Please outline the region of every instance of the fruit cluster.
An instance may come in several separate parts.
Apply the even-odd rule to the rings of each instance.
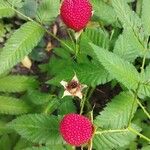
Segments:
[[[82,30],[86,26],[90,19],[92,15],[92,6],[90,2],[88,1],[90,0],[63,0],[60,10],[60,15],[64,23],[70,28],[76,31],[78,31]]]
[[[75,114],[71,113],[73,114],[68,114],[65,116],[64,117],[60,123],[60,132],[64,140],[68,143],[75,146],[80,146],[86,143],[92,138],[93,132],[93,126],[90,120],[87,118],[83,116],[78,114]]]

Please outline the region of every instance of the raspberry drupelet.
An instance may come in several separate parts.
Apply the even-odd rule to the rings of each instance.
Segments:
[[[85,28],[85,27],[89,21],[92,15],[92,6],[89,0],[63,0],[60,10],[60,15],[64,23],[70,28],[76,31],[80,31],[81,29]]]
[[[88,141],[92,138],[93,130],[93,126],[90,120],[86,117],[82,115],[72,113],[70,114],[65,115],[61,122],[60,123],[60,132],[63,138],[68,144],[76,146],[80,146],[88,142],[90,142]]]

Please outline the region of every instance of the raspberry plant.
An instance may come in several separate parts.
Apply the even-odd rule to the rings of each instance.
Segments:
[[[150,0],[62,0],[0,0],[0,38],[2,41],[0,47],[0,150],[74,150],[78,148],[92,150],[134,150],[139,149],[146,150],[150,149],[150,134],[149,130],[150,116],[150,54],[150,18],[149,14],[150,6]],[[64,117],[74,113],[80,116],[78,122],[81,135],[84,124],[81,125],[81,118],[87,118],[92,126],[92,135],[88,136],[82,145],[70,142],[71,140],[69,135],[67,135],[67,140],[65,141],[60,130],[61,121]],[[120,89],[118,93],[108,98],[105,106],[98,107],[99,102],[95,101],[93,95],[97,90],[101,93],[105,93],[98,88],[102,86],[109,85],[110,90],[117,86]],[[28,56],[38,67],[38,73],[32,70],[27,75],[23,73],[14,72],[14,69]],[[41,61],[40,50],[46,46],[41,44],[47,37],[57,43],[50,52],[50,56],[47,62]],[[61,84],[63,80],[67,82],[70,92],[68,96],[63,97],[64,89]],[[90,8],[84,10],[90,12],[82,12],[80,18],[77,7],[81,8],[87,4]],[[72,135],[71,124],[68,129],[65,123],[65,133]],[[63,38],[59,35],[59,30],[63,30],[66,34]],[[10,24],[12,24],[11,20],[15,20],[16,26],[12,29]],[[75,76],[79,79],[79,83],[70,80]],[[44,85],[49,86],[48,90],[43,92],[42,87]],[[81,91],[80,91],[81,85],[88,85]],[[65,2],[65,11],[60,9]],[[82,92],[82,96],[78,96],[75,92]],[[67,16],[67,21],[62,19]],[[77,137],[75,141],[81,139]],[[103,98],[98,101],[104,101]],[[70,12],[69,16],[66,12]],[[70,17],[74,19],[70,21]],[[80,20],[82,18],[86,20]],[[59,24],[56,20],[59,20]],[[72,85],[71,83],[77,83]]]

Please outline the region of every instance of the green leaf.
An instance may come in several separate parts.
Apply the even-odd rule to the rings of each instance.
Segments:
[[[23,6],[23,3],[22,0],[7,0],[7,2],[11,5],[11,7],[20,8]],[[5,0],[6,1],[6,0]]]
[[[136,27],[141,26],[141,21],[137,14],[135,12],[131,10],[129,6],[125,0],[112,0],[112,4],[116,13],[117,16],[122,23],[125,28],[129,27],[130,28],[136,28]],[[135,27],[133,26],[135,25]]]
[[[94,137],[93,143],[93,147],[97,150],[106,150],[115,149],[119,147],[123,147],[127,145],[136,138],[136,135],[133,133],[128,129],[123,129],[119,130],[111,130],[99,131],[99,134],[96,134]],[[137,127],[138,129],[138,127],[134,125],[135,130]]]
[[[107,32],[108,31],[103,30],[100,28],[92,29],[94,28],[89,28],[85,30],[85,33],[84,31],[81,37],[81,45],[82,43],[82,38],[84,39],[86,38],[85,46],[89,47],[87,44],[87,41],[89,42],[93,42],[93,44],[100,46],[107,49],[109,48],[109,42],[110,44],[109,36]]]
[[[143,0],[142,9],[142,16],[141,16],[144,28],[148,34],[149,36],[150,34],[150,18],[149,14],[150,6],[150,1],[148,0]]]
[[[59,73],[53,78],[46,83],[53,84],[59,85],[62,80],[64,80],[69,81],[74,75],[74,73],[76,73],[78,78],[80,82],[93,87],[100,84],[103,84],[110,81],[112,79],[109,75],[107,71],[103,68],[103,66],[95,64],[96,63],[86,63],[82,64],[78,64],[70,65],[66,67],[61,69],[61,74]]]
[[[7,134],[3,135],[0,139],[0,146],[1,150],[11,150],[12,146],[11,140],[9,136]]]
[[[143,52],[142,50],[143,48],[136,37],[134,35],[132,30],[130,29],[124,29],[123,33],[120,35],[115,44],[114,50],[113,52],[118,55],[122,58],[128,61],[133,62],[134,62],[135,59],[139,56],[144,55],[142,54]]]
[[[49,148],[45,146],[40,146],[42,147],[31,147],[23,149],[24,150],[49,150]],[[51,150],[53,150],[52,148]],[[56,147],[55,146],[55,148],[56,148]]]
[[[71,56],[69,52],[65,49],[61,47],[58,48],[57,46],[55,49],[54,47],[54,53],[58,56],[65,59],[70,59]],[[57,60],[58,60],[58,59],[57,58]]]
[[[111,102],[107,104],[107,106],[96,118],[94,122],[98,127],[101,127],[107,129],[119,129],[127,127],[129,120],[131,116],[131,112],[133,108],[132,117],[135,112],[137,108],[137,104],[133,94],[128,92],[122,92],[114,98],[113,98]]]
[[[117,20],[117,18],[115,14],[116,14],[113,8],[114,7],[112,7],[109,5],[100,0],[92,0],[92,2],[94,10],[94,15],[99,19],[103,21],[107,24],[114,24]]]
[[[46,104],[45,105],[44,109],[44,113],[49,114],[53,113],[59,106],[60,104],[60,100],[57,98],[52,98],[54,99],[50,99],[52,100],[50,101]]]
[[[93,87],[100,84],[104,84],[108,82],[112,79],[106,70],[105,70],[103,66],[98,64],[98,65],[95,63],[90,63],[86,64],[79,64],[74,67],[74,71],[75,71],[81,83],[84,83],[90,86],[94,86]]]
[[[134,0],[126,0],[127,3],[130,3],[136,1]]]
[[[132,35],[135,36],[136,40],[135,39],[136,43],[138,41],[141,46],[141,51],[144,51],[146,46],[146,42],[144,38],[145,38],[143,33],[143,29],[141,20],[135,12],[131,10],[129,6],[125,0],[113,0],[112,3],[112,4],[117,15],[120,21],[122,22],[124,29],[130,29],[130,33],[132,30]]]
[[[40,105],[44,104],[52,100],[53,96],[49,94],[40,92],[35,90],[28,90],[27,95],[27,97],[33,104]]]
[[[2,50],[0,54],[0,74],[1,74],[12,68],[15,65],[21,61],[24,57],[30,53],[32,49],[36,46],[43,36],[44,32],[44,30],[36,23],[32,22],[28,22],[23,25],[22,25],[20,29],[19,29],[15,32],[14,33],[8,40],[5,45],[5,46]]]
[[[150,96],[150,66],[149,64],[146,68],[142,77],[142,81],[139,89],[139,93],[142,95],[146,96]]]
[[[39,114],[30,114],[28,115],[24,115],[20,117],[19,117],[11,122],[8,126],[13,129],[24,138],[28,139],[30,141],[38,143],[50,143],[54,144],[57,143],[61,143],[61,140],[59,136],[59,126],[58,128],[59,123],[58,119],[54,116],[45,115]]]
[[[37,20],[39,20],[41,22],[46,24],[54,20],[57,16],[59,13],[59,9],[60,1],[58,0],[44,0],[40,3],[37,13]]]
[[[106,32],[108,31],[103,30],[100,28],[94,29],[89,28],[85,30],[86,31],[82,33],[80,41],[80,53],[85,54],[83,55],[88,55],[93,56],[93,50],[92,52],[91,48],[88,43],[91,42],[96,45],[106,49],[109,49],[110,42],[108,33]]]
[[[51,80],[47,81],[47,83],[57,85],[59,85],[61,80],[63,79],[61,78],[65,79],[68,79],[68,80],[72,78],[74,74],[71,67],[69,67],[73,65],[73,62],[69,59],[59,59],[56,57],[52,57],[50,62],[49,62],[45,68],[45,71],[49,72],[47,73],[54,76]],[[65,78],[63,77],[65,76]],[[64,74],[65,72],[65,75]]]
[[[63,115],[71,113],[75,112],[74,113],[76,112],[76,108],[74,103],[73,102],[72,98],[68,97],[64,97],[61,101],[62,101],[58,109],[58,111],[59,115]]]
[[[48,74],[53,75],[60,74],[60,71],[63,71],[64,67],[65,69],[67,65],[68,66],[73,65],[73,61],[72,60],[68,58],[69,59],[58,59],[57,57],[53,56],[52,55],[51,59],[45,68],[45,70],[43,70],[48,72]]]
[[[7,125],[6,127],[7,123],[6,121],[1,121],[0,119],[0,135],[6,134],[11,132],[11,130],[7,128]]]
[[[10,76],[7,76],[0,78],[0,91],[5,92],[20,92],[25,91],[29,89],[34,89],[38,87],[38,81],[34,79],[36,78],[28,76],[15,75],[17,76],[13,75],[8,75]]]
[[[4,114],[17,115],[26,113],[31,112],[32,109],[31,108],[28,104],[21,100],[16,98],[3,96],[0,96],[0,114]]]
[[[57,145],[44,146],[38,147],[30,147],[22,150],[68,150],[63,147],[65,146],[61,144],[57,144]]]
[[[25,149],[22,150],[74,150],[74,147],[73,147],[69,145],[57,144],[55,145],[51,145],[36,147],[29,147]]]
[[[149,150],[150,149],[150,145],[146,146],[145,146],[140,150]]]
[[[34,144],[25,139],[21,138],[17,141],[17,142],[13,148],[13,150],[20,150],[24,149],[33,145]]]
[[[29,0],[25,0],[23,3],[23,6],[19,11],[25,15],[31,18],[35,18],[37,10],[38,4],[38,2],[34,0],[33,1]],[[21,16],[20,16],[18,17],[25,18]]]
[[[121,83],[126,87],[129,89],[131,89],[135,90],[137,87],[140,80],[139,74],[134,66],[128,62],[122,59],[115,54],[113,53],[98,47],[93,44],[91,44],[92,47],[95,53],[98,60],[111,75],[113,77]]]
[[[14,11],[8,3],[4,0],[0,0],[0,18],[5,17],[11,17],[16,13]]]

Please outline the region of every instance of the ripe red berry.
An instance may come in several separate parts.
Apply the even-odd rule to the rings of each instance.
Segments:
[[[64,23],[70,28],[74,29],[75,31],[79,31],[84,28],[90,19],[92,15],[92,6],[90,2],[88,1],[90,0],[63,0],[60,11],[60,15]]]
[[[60,132],[64,140],[71,145],[77,146],[81,146],[81,145],[86,143],[92,138],[93,130],[93,126],[90,120],[87,118],[81,115],[77,114],[70,113],[72,114],[67,114],[62,120],[60,124]]]

